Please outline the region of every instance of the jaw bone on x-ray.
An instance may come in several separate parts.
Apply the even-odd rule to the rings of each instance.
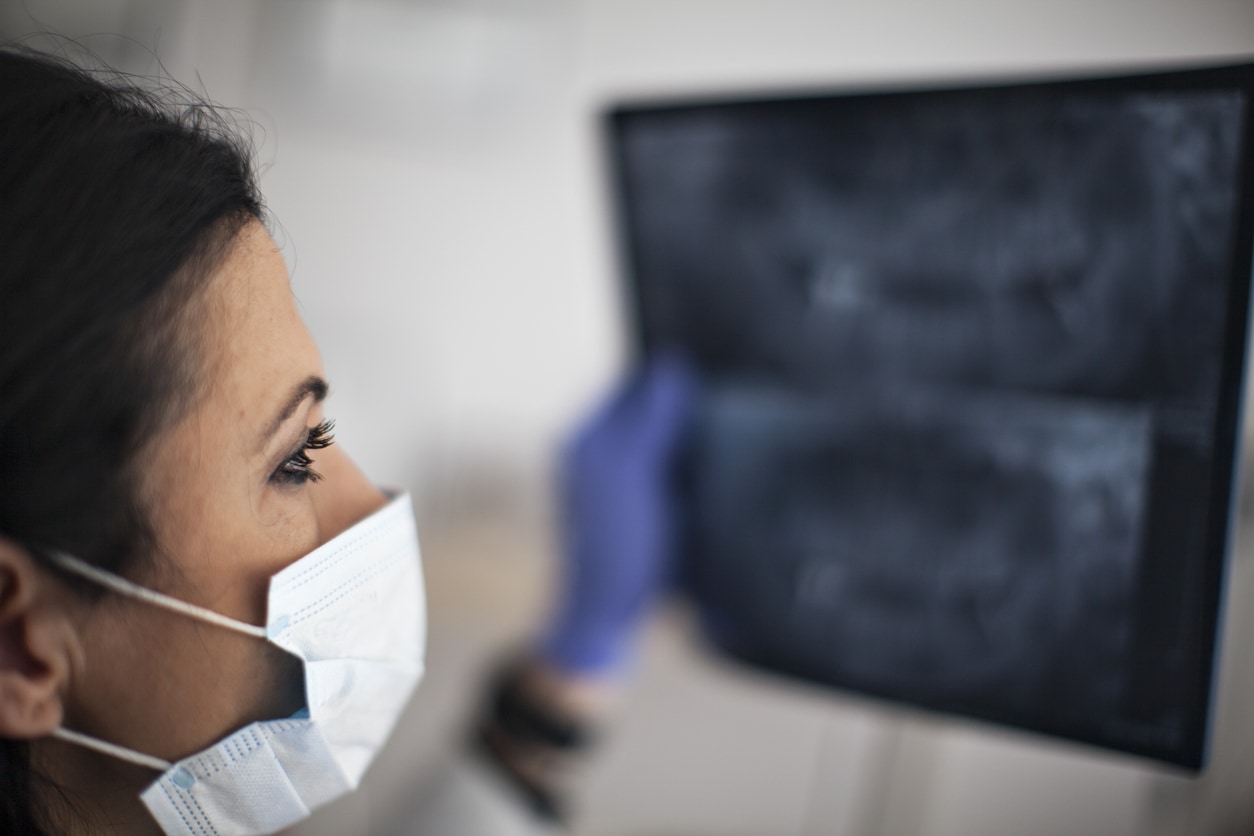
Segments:
[[[1163,505],[1213,503],[1211,475],[1226,441],[1216,438],[1228,312],[1244,99],[1239,91],[1216,89],[1156,92],[1042,87],[622,109],[612,117],[626,236],[644,346],[681,345],[695,355],[707,379],[687,471],[687,580],[712,636],[730,652],[760,665],[839,686],[1187,763],[1199,758],[1196,681],[1205,633],[1164,636],[1163,620],[1196,618],[1200,600],[1163,601],[1162,584],[1193,577],[1177,564],[1209,561],[1200,514],[1164,529]]]
[[[818,663],[816,674],[884,695],[906,694],[936,704],[1031,716],[1040,698],[1078,718],[1114,711],[1121,693],[1119,670],[1130,632],[1132,587],[1150,452],[1151,416],[1143,409],[1035,396],[950,390],[845,391],[838,400],[792,396],[779,392],[727,388],[710,396],[699,440],[694,524],[702,539],[702,552],[719,558],[695,567],[709,604],[758,620],[752,632],[770,634],[772,659],[789,667]]]

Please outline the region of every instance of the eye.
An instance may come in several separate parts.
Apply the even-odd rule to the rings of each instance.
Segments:
[[[334,443],[333,437],[334,421],[326,420],[310,429],[300,448],[286,459],[271,476],[271,482],[288,485],[300,485],[318,481],[323,477],[311,467],[313,463],[308,453],[312,450],[322,450]]]

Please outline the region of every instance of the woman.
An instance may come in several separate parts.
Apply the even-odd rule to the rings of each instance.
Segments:
[[[0,49],[0,455],[0,833],[252,833],[279,830],[354,787],[386,737],[421,673],[424,601],[409,498],[380,492],[336,444],[322,402],[328,390],[317,349],[296,309],[284,264],[263,222],[265,213],[244,145],[203,105],[174,110],[148,94],[94,77],[55,59]],[[493,763],[541,810],[553,810],[551,753],[579,748],[605,681],[621,668],[631,630],[661,576],[669,529],[662,487],[690,389],[682,366],[663,362],[631,382],[583,431],[567,453],[567,577],[560,606],[535,651],[504,671],[485,711],[479,738]]]

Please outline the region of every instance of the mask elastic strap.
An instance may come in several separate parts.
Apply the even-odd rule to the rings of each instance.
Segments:
[[[203,607],[160,593],[88,564],[70,555],[49,549],[47,553],[57,565],[64,569],[119,593],[174,612],[220,626],[250,636],[264,638],[268,636],[266,628],[254,625],[225,616]]]
[[[50,732],[53,737],[141,766],[149,768],[164,773],[172,767],[172,763],[153,756],[146,755],[124,747],[104,741],[94,737],[59,727]]]

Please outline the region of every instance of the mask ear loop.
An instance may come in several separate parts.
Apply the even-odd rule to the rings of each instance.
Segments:
[[[160,593],[88,564],[68,554],[50,549],[45,553],[61,568],[122,594],[168,610],[250,636],[262,638],[268,638],[267,629],[225,616],[203,607]]]
[[[173,767],[172,763],[156,757],[148,755],[77,732],[59,726],[51,732],[51,736],[134,764],[152,769],[164,773]]]

